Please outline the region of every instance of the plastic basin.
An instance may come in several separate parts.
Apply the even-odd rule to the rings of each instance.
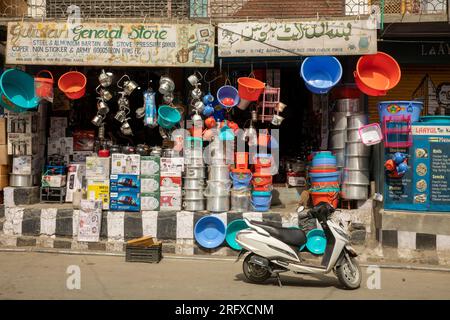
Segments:
[[[225,239],[226,233],[226,227],[222,220],[217,217],[213,216],[205,216],[198,220],[194,228],[194,235],[196,240],[202,247],[207,248],[215,248],[221,245]]]
[[[246,229],[248,229],[248,227],[244,220],[240,219],[232,221],[228,225],[226,231],[226,241],[229,246],[233,249],[236,250],[242,250],[242,248],[236,241],[236,236],[239,231]]]
[[[307,233],[307,241],[306,246],[309,251],[314,254],[319,255],[324,253],[326,248],[326,243],[327,243],[324,231],[319,229],[313,229]]]
[[[334,86],[339,82],[342,76],[342,66],[337,58],[330,56],[316,56],[312,57],[309,57],[304,60],[301,66],[300,73],[305,82],[306,87],[312,92],[318,94],[325,94]]]

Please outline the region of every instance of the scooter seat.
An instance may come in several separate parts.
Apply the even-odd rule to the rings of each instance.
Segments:
[[[268,232],[272,236],[285,243],[289,245],[296,246],[301,246],[307,242],[307,238],[305,232],[300,229],[296,229],[279,227],[270,222],[266,222],[252,221],[252,223],[262,228]]]

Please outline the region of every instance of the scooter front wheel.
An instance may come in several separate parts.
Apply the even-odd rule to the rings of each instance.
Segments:
[[[262,283],[266,281],[271,275],[271,272],[267,269],[263,267],[250,262],[251,258],[256,254],[252,253],[248,255],[247,256],[243,262],[243,270],[244,274],[247,279],[248,280],[253,283]]]
[[[351,289],[351,290],[359,288],[362,278],[362,274],[361,269],[357,260],[351,257],[349,262],[346,257],[344,261],[336,270],[336,275],[342,285],[347,289]]]

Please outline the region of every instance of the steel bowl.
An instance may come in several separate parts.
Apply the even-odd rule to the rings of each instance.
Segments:
[[[336,112],[349,113],[357,113],[361,111],[360,108],[360,103],[359,99],[339,99],[336,101],[335,110]]]
[[[357,184],[343,183],[341,189],[341,196],[343,199],[354,200],[364,200],[368,198],[368,185],[364,184]]]

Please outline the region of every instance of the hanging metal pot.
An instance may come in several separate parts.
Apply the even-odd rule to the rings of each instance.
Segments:
[[[135,115],[136,113],[136,118],[139,119],[143,118],[145,115],[145,107],[141,107],[137,109],[136,108]]]
[[[100,114],[97,114],[91,121],[91,123],[98,127],[102,126],[104,118],[104,116]]]
[[[97,106],[98,114],[105,115],[109,112],[109,108],[107,104],[103,100],[99,100],[101,101],[98,101]]]
[[[124,135],[133,135],[133,133],[131,127],[127,121],[124,121],[120,129],[121,131]]]
[[[129,108],[129,101],[123,94],[118,100],[118,104],[119,108]]]
[[[125,122],[127,118],[127,114],[125,110],[119,110],[114,117],[115,119],[121,123]]]
[[[101,86],[107,88],[105,87],[109,87],[112,84],[113,80],[113,73],[109,72],[104,72],[106,71],[102,69],[102,71],[99,76],[98,79]]]
[[[108,90],[101,88],[101,86],[98,86],[96,89],[96,91],[99,95],[102,100],[107,101],[111,100],[113,96]]]
[[[165,95],[169,94],[173,92],[175,88],[175,85],[172,79],[166,76],[162,76],[160,79],[160,85],[158,90],[161,94]]]
[[[195,72],[187,78],[188,82],[193,86],[196,86],[201,79],[202,79],[202,75],[197,71]]]
[[[168,93],[164,95],[163,98],[164,103],[168,104],[172,103],[174,99],[174,95],[172,93]]]

